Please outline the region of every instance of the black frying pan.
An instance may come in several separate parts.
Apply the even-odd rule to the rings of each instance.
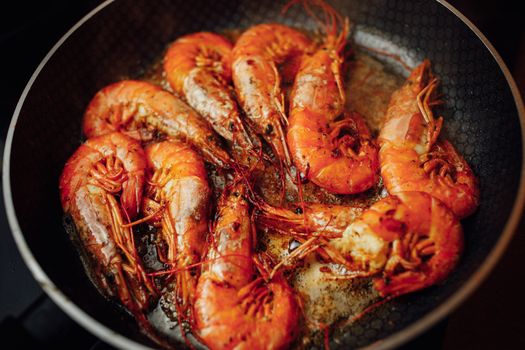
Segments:
[[[313,27],[313,22],[298,8],[294,8],[283,17],[280,13],[283,3],[271,1],[139,1],[123,0],[102,4],[70,30],[50,52],[33,75],[18,104],[10,127],[5,150],[3,184],[8,218],[20,251],[36,279],[53,300],[73,318],[105,341],[121,348],[135,348],[153,344],[138,333],[133,320],[105,301],[97,292],[87,278],[63,227],[58,191],[58,177],[65,162],[81,142],[80,122],[85,107],[96,91],[110,83],[126,77],[139,78],[146,68],[160,58],[166,45],[178,36],[200,30],[220,31],[270,21],[277,21],[300,27]],[[392,348],[406,341],[438,321],[467,297],[489,272],[505,248],[517,223],[525,197],[523,150],[524,107],[510,74],[493,48],[476,28],[448,4],[429,0],[407,1],[395,0],[331,1],[332,5],[355,23],[355,40],[367,46],[400,54],[405,61],[414,64],[427,57],[433,62],[433,69],[440,78],[447,103],[445,107],[446,135],[466,158],[480,179],[482,196],[479,211],[463,222],[466,239],[466,248],[460,265],[444,284],[394,300],[376,309],[348,328],[333,334],[331,348],[367,347],[375,349]],[[394,61],[378,57],[398,69]]]

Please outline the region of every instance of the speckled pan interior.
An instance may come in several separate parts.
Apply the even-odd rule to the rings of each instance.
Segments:
[[[133,322],[101,298],[85,275],[79,260],[64,230],[58,191],[58,178],[65,162],[81,142],[81,118],[86,105],[98,89],[122,78],[141,76],[146,68],[161,57],[167,43],[184,34],[201,30],[220,31],[273,21],[310,29],[314,24],[299,7],[292,8],[284,17],[280,12],[283,3],[278,1],[223,0],[157,1],[120,0],[110,4],[94,15],[69,36],[50,58],[34,81],[21,108],[12,141],[10,160],[10,178],[14,210],[24,237],[34,257],[52,282],[75,304],[99,322],[125,336],[143,344],[152,344],[137,332]],[[331,339],[331,348],[353,348],[373,344],[405,329],[433,311],[459,290],[482,265],[495,246],[511,213],[518,192],[522,162],[522,145],[519,116],[511,90],[499,65],[479,38],[457,17],[444,6],[434,1],[368,0],[366,1],[329,1],[353,22],[355,39],[361,44],[399,54],[408,63],[415,64],[427,57],[433,62],[433,69],[442,81],[441,90],[447,103],[442,110],[446,122],[445,133],[472,166],[481,183],[481,203],[478,212],[463,222],[466,240],[466,247],[461,263],[445,284],[386,303],[346,329],[336,332]],[[399,69],[393,61],[386,60],[395,69]]]

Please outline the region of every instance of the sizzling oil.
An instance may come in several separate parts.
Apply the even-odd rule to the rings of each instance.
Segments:
[[[378,296],[371,286],[370,280],[365,278],[349,280],[335,280],[332,273],[340,267],[333,264],[321,262],[314,253],[307,258],[295,267],[289,277],[289,281],[301,299],[304,316],[304,329],[302,338],[297,341],[296,346],[302,348],[314,342],[320,343],[320,330],[341,320],[351,319],[377,300]],[[389,71],[381,62],[362,52],[357,51],[348,63],[347,76],[345,80],[346,92],[346,110],[359,112],[364,118],[373,134],[378,135],[391,95],[402,83],[402,78]],[[296,208],[299,198],[297,188],[288,177],[283,203],[281,191],[281,177],[277,168],[267,163],[265,171],[256,172],[256,187],[261,196],[271,205],[288,207],[292,209]],[[371,189],[358,195],[336,195],[328,192],[311,183],[307,183],[302,186],[304,200],[308,202],[334,204],[342,204],[367,208],[385,195],[381,180]],[[168,288],[158,307],[150,315],[150,320],[159,331],[173,339],[182,339],[176,321],[176,310],[168,304],[173,292]],[[265,251],[278,261],[286,258],[297,245],[291,237],[259,228],[257,249]],[[162,61],[154,64],[142,79],[172,91],[165,79],[162,69]],[[229,175],[221,173],[210,167],[208,174],[217,199],[228,180]],[[225,34],[234,40],[238,35],[235,31]],[[153,261],[150,250],[147,261]]]

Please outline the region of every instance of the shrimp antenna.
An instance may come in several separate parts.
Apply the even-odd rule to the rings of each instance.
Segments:
[[[399,63],[403,68],[405,71],[410,72],[412,71],[412,67],[409,66],[399,55],[383,50],[367,46],[363,44],[355,44],[360,48],[369,51],[370,53],[383,56],[388,57]]]
[[[335,47],[340,52],[346,44],[346,39],[350,31],[350,23],[347,17],[343,18],[339,12],[326,2],[323,0],[290,0],[283,8],[281,12],[283,14],[287,12],[289,8],[296,4],[302,4],[305,11],[317,24],[321,28],[323,29],[326,36],[325,46]],[[314,11],[312,7],[318,7],[321,9],[322,17]]]

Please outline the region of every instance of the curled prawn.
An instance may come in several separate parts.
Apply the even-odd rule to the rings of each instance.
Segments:
[[[234,84],[240,104],[257,133],[268,142],[272,149],[276,158],[288,169],[291,165],[291,160],[285,137],[286,116],[285,112],[284,97],[281,87],[281,80],[292,80],[296,72],[302,56],[311,46],[311,41],[303,34],[287,26],[278,24],[262,24],[251,27],[240,36],[233,49],[232,74]],[[278,67],[284,64],[280,75]]]
[[[164,59],[164,70],[167,80],[175,92],[185,97],[188,103],[192,107],[210,122],[216,132],[244,151],[252,149],[254,145],[241,119],[240,113],[233,95],[231,85],[231,58],[232,44],[223,37],[214,33],[200,32],[184,36],[176,40],[168,49]]]
[[[386,187],[390,194],[394,194],[405,191],[424,191],[444,202],[459,218],[463,218],[473,213],[479,203],[479,189],[477,180],[468,164],[447,140],[438,140],[443,122],[442,117],[435,119],[431,107],[438,101],[431,101],[439,82],[433,76],[430,70],[430,62],[426,60],[414,69],[403,86],[393,94],[387,111],[386,120],[379,134],[381,173]]]
[[[208,261],[199,279],[194,310],[197,334],[210,349],[284,349],[296,338],[299,316],[299,310],[293,291],[280,273],[268,281],[260,277],[256,277],[256,269],[253,258],[253,236],[249,205],[245,197],[245,188],[242,183],[226,190],[219,202],[217,216],[207,256]]]
[[[302,178],[309,180],[333,193],[342,194],[353,194],[367,190],[377,182],[379,165],[376,146],[364,121],[358,113],[344,113],[345,97],[341,68],[343,61],[342,53],[349,30],[348,19],[343,22],[341,32],[337,34],[339,15],[325,3],[319,3],[327,18],[325,42],[311,55],[304,58],[297,73],[291,94],[287,139],[294,164],[298,169]]]
[[[130,311],[136,316],[146,310],[156,296],[156,291],[152,283],[146,275],[136,252],[132,229],[126,226],[128,219],[137,216],[141,201],[145,175],[146,161],[143,150],[138,142],[120,133],[112,133],[92,138],[79,147],[66,164],[60,178],[59,186],[62,206],[66,214],[70,216],[76,229],[76,239],[85,255],[84,262],[89,266],[87,270],[98,289],[107,297],[116,298]],[[143,326],[146,320],[142,316]]]
[[[157,86],[146,82],[129,80],[125,80],[110,85],[99,91],[90,102],[85,113],[83,123],[83,129],[86,136],[91,137],[115,131],[121,131],[137,139],[149,141],[158,133],[186,141],[194,145],[211,163],[223,168],[231,166],[231,160],[229,154],[222,148],[220,140],[207,121],[200,116],[180,99]]]
[[[373,204],[361,217],[347,228],[342,236],[329,242],[331,247],[338,250],[347,260],[356,274],[349,274],[350,278],[362,276],[373,276],[373,286],[382,297],[394,297],[419,290],[443,281],[453,270],[459,260],[463,247],[463,236],[460,222],[449,208],[439,200],[423,192],[401,192],[396,195],[387,197]]]
[[[159,252],[162,261],[170,265],[174,269],[182,271],[177,274],[177,294],[180,298],[184,309],[188,310],[194,294],[198,276],[197,272],[187,268],[199,262],[201,258],[208,228],[208,217],[211,192],[207,179],[207,175],[203,160],[189,145],[173,140],[149,145],[146,149],[146,156],[149,168],[152,172],[146,187],[144,202],[145,219],[159,228],[166,246],[165,253]]]

